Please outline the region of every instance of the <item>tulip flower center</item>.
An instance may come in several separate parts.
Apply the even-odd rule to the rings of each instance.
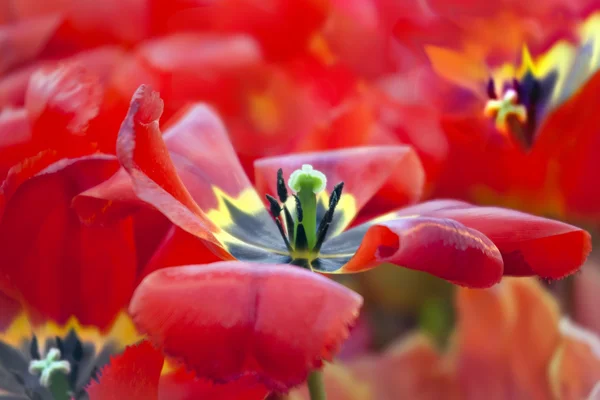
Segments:
[[[326,176],[321,172],[313,169],[312,165],[304,164],[302,168],[293,172],[288,181],[288,186],[294,192],[293,196],[295,201],[295,215],[293,216],[286,205],[289,195],[283,176],[282,168],[277,171],[277,193],[279,201],[274,197],[269,195],[265,196],[270,204],[270,213],[274,217],[276,224],[290,254],[292,264],[310,268],[310,262],[318,257],[322,245],[325,240],[329,227],[333,220],[335,209],[340,199],[343,188],[343,181],[337,184],[330,195],[328,208],[317,225],[317,196],[325,189],[327,182]]]
[[[520,81],[516,79],[509,83],[504,83],[502,92],[498,93],[494,80],[490,78],[487,88],[487,94],[489,98],[484,109],[484,116],[494,119],[496,128],[502,133],[515,139],[525,150],[529,150],[532,146],[535,138],[538,121],[548,102],[557,79],[553,73],[542,80],[537,78],[531,73],[527,73]]]
[[[55,348],[51,348],[43,359],[39,360],[35,359],[30,362],[28,371],[32,374],[41,376],[39,381],[42,386],[49,389],[53,395],[54,399],[58,400],[63,399],[69,399],[69,385],[67,380],[67,376],[71,371],[71,367],[69,362],[61,359],[61,353],[59,349]]]
[[[86,388],[92,379],[96,379],[98,370],[109,362],[109,356],[116,351],[110,342],[97,349],[94,343],[81,341],[75,330],[71,330],[63,337],[49,337],[44,341],[45,355],[41,351],[37,337],[19,337],[19,346],[15,347],[0,340],[0,369],[10,373],[0,378],[0,399],[3,393],[11,398],[35,399],[78,400],[88,399]]]

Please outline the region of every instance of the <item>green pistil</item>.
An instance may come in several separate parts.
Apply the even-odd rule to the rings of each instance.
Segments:
[[[69,391],[69,386],[67,376],[71,370],[69,362],[65,360],[61,360],[61,351],[55,348],[51,348],[47,353],[45,358],[40,360],[32,360],[29,365],[29,373],[40,376],[40,384],[50,390],[55,400],[67,400],[70,398]]]
[[[298,250],[298,240],[303,238],[298,238],[298,226],[302,223],[306,236],[307,248],[312,249],[315,245],[317,241],[316,226],[317,228],[317,194],[325,189],[327,180],[323,173],[313,169],[312,165],[304,164],[302,168],[293,172],[288,181],[288,186],[296,192],[297,200],[302,211],[302,219],[298,218],[298,213],[295,222],[296,249]]]
[[[343,188],[343,181],[335,186],[330,196],[328,208],[324,214],[317,228],[317,195],[325,188],[327,180],[324,174],[315,170],[309,165],[303,165],[302,169],[297,170],[292,173],[288,182],[291,189],[297,193],[293,194],[295,202],[295,218],[293,218],[285,203],[289,196],[283,178],[283,172],[280,168],[277,173],[277,193],[280,203],[272,195],[266,195],[269,205],[269,210],[284,241],[291,257],[290,263],[299,266],[310,269],[311,261],[317,258],[333,219],[335,209],[340,199]],[[285,220],[285,230],[283,225]]]

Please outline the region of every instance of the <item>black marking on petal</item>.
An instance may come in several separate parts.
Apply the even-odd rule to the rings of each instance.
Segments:
[[[242,243],[226,243],[227,249],[232,256],[239,260],[266,263],[288,264],[291,259],[286,249],[286,254],[275,253],[269,250],[247,245]]]
[[[319,258],[341,255],[354,254],[360,245],[368,229],[374,225],[367,223],[363,224],[348,230],[336,236],[325,241],[320,251],[321,257]]]
[[[351,256],[338,256],[340,257],[322,258],[318,258],[312,262],[312,267],[315,271],[327,273],[334,273],[342,268],[346,264],[351,260]]]
[[[231,217],[233,223],[221,228],[225,231],[241,241],[262,248],[269,248],[275,251],[285,252],[287,249],[282,241],[276,226],[266,209],[261,209],[252,214],[249,214],[239,209],[232,203],[228,200],[224,198],[224,203]]]

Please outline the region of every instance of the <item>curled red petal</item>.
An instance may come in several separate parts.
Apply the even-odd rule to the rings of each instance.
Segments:
[[[228,382],[243,376],[255,376],[272,390],[284,391],[304,381],[310,371],[321,366],[322,360],[331,360],[348,334],[348,329],[356,320],[362,299],[358,294],[326,278],[303,269],[287,265],[266,265],[237,262],[222,262],[206,265],[194,265],[163,269],[150,274],[138,287],[130,304],[130,311],[136,324],[170,355],[180,358],[200,376],[219,382]]]
[[[482,233],[449,219],[419,217],[415,218],[401,218],[375,224],[368,229],[357,251],[350,260],[339,272],[344,273],[356,272],[372,268],[383,263],[390,263],[412,269],[426,272],[459,285],[476,288],[489,287],[499,282],[503,273],[503,264],[501,254],[492,241]]]
[[[163,104],[158,94],[146,85],[142,85],[133,96],[129,111],[121,127],[117,142],[117,155],[121,164],[130,175],[133,183],[134,190],[140,199],[153,206],[169,218],[172,222],[190,233],[219,245],[220,244],[213,234],[218,229],[206,216],[187,190],[177,172],[162,137],[158,124],[158,120],[162,114]]]
[[[160,351],[153,347],[147,340],[139,344],[127,347],[122,354],[111,358],[110,363],[101,370],[98,382],[93,381],[87,389],[90,400],[112,400],[117,399],[140,400],[158,400],[158,390],[161,371],[163,366],[164,358]]]
[[[507,209],[492,207],[480,207],[467,205],[463,207],[449,208],[431,212],[425,214],[437,217],[453,219],[471,228],[478,230],[491,239],[501,252],[505,265],[504,270],[506,275],[535,275],[545,278],[558,279],[573,273],[578,270],[585,261],[591,250],[591,235],[583,229],[562,222]]]

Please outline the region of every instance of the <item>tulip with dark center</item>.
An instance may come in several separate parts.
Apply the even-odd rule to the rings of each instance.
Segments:
[[[256,161],[256,187],[268,199],[264,203],[241,168],[221,121],[204,105],[194,105],[163,135],[158,126],[163,101],[148,87],[142,86],[135,94],[119,135],[116,152],[124,170],[114,178],[129,181],[140,205],[151,206],[165,215],[173,224],[198,238],[197,246],[206,246],[227,262],[169,268],[153,272],[138,286],[129,309],[138,327],[168,355],[179,358],[200,377],[223,383],[250,376],[274,392],[284,392],[303,381],[326,360],[332,359],[356,318],[363,299],[352,291],[314,272],[339,274],[364,271],[386,263],[423,271],[463,286],[477,288],[493,286],[505,275],[536,275],[555,280],[578,270],[590,249],[590,235],[574,226],[509,210],[477,207],[460,201],[442,200],[409,206],[348,229],[361,207],[383,187],[401,199],[417,200],[423,186],[423,169],[414,152],[408,147],[371,147],[277,157]],[[122,198],[109,192],[128,186],[114,181],[96,189],[96,198]]]
[[[73,318],[65,325],[60,326],[50,322],[40,326],[32,326],[24,315],[16,318],[6,332],[0,335],[0,399],[61,400],[88,400],[86,388],[93,380],[98,379],[98,373],[102,367],[109,363],[111,356],[119,352],[128,344],[134,343],[139,338],[129,318],[121,314],[109,331],[102,334],[95,328],[81,326]]]

